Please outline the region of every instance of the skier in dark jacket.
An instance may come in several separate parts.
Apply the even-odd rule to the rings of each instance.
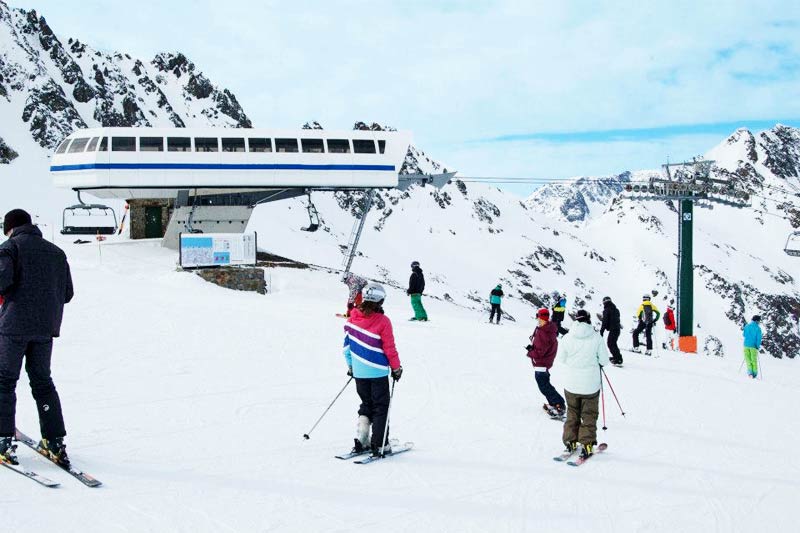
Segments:
[[[24,358],[32,392],[38,409],[42,439],[40,446],[58,463],[68,466],[69,462],[63,439],[66,434],[59,395],[51,378],[50,365],[54,337],[59,337],[64,304],[70,302],[73,296],[73,287],[68,262],[63,251],[43,238],[39,229],[32,224],[30,214],[16,208],[5,215],[4,230],[9,239],[0,246],[0,293],[5,301],[0,308],[0,454],[8,461],[16,463],[12,438],[15,432],[16,388]]]
[[[564,294],[554,293],[555,304],[552,309],[552,316],[551,320],[557,325],[558,334],[563,336],[570,331],[562,327],[562,323],[564,319],[566,311],[566,295]]]
[[[425,286],[425,282],[423,272],[418,261],[413,261],[411,264],[412,273],[409,280],[409,285],[407,292],[411,299],[412,307],[414,311],[414,317],[409,320],[414,321],[427,321],[428,317],[422,303],[422,296]]]
[[[496,323],[499,324],[501,319],[502,313],[501,305],[504,294],[502,290],[502,286],[499,284],[490,292],[490,299],[491,309],[490,318],[489,322],[492,323],[496,313],[497,318]]]
[[[642,303],[638,309],[636,316],[638,320],[638,324],[636,328],[633,332],[633,351],[638,353],[640,349],[639,335],[644,331],[646,340],[646,350],[645,355],[652,355],[653,344],[652,337],[652,329],[654,324],[659,320],[661,313],[651,301],[650,295],[644,294]]]
[[[624,362],[618,345],[618,341],[621,331],[620,313],[618,309],[612,301],[610,297],[607,296],[602,299],[604,308],[602,316],[600,335],[603,336],[604,332],[608,330],[607,346],[611,355],[609,359],[612,364],[620,365]]]
[[[565,400],[550,383],[550,369],[553,364],[558,348],[558,326],[550,320],[550,313],[545,307],[537,312],[538,325],[530,338],[531,343],[527,348],[527,356],[531,359],[535,372],[535,378],[540,391],[545,396],[547,403],[543,405],[544,410],[551,416],[563,416],[565,412]]]

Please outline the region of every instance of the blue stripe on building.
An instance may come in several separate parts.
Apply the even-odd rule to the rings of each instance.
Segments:
[[[220,164],[182,163],[88,163],[90,164],[56,165],[50,167],[50,172],[89,170],[299,170],[344,171],[395,171],[396,167],[392,165],[353,165],[331,164]]]

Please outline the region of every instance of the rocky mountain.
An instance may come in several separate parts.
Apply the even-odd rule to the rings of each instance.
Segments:
[[[94,49],[77,39],[61,40],[43,17],[33,10],[13,9],[0,0],[0,105],[6,108],[2,114],[4,118],[12,117],[25,123],[33,139],[43,148],[52,149],[67,135],[76,128],[99,126],[158,126],[217,125],[236,127],[250,127],[251,123],[235,97],[229,90],[216,86],[181,53],[163,53],[150,60],[143,60],[120,53],[109,54]]]

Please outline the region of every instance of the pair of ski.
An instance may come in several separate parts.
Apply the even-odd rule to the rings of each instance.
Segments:
[[[73,465],[67,466],[62,465],[53,460],[49,455],[46,450],[42,449],[36,441],[18,430],[15,430],[15,440],[29,447],[66,472],[77,479],[85,485],[92,488],[99,487],[102,483],[90,475],[80,470],[76,469]],[[0,464],[46,487],[53,488],[59,487],[60,484],[20,465],[16,465],[0,460]]]
[[[565,452],[558,456],[553,458],[554,461],[561,462],[566,462],[567,465],[577,467],[582,465],[592,457],[606,450],[608,446],[606,443],[601,443],[596,446],[593,454],[587,457],[579,457],[573,461],[568,460],[577,452],[575,450],[567,452]]]
[[[391,446],[391,453],[388,453],[382,456],[371,456],[371,450],[367,449],[359,452],[353,451],[343,454],[334,457],[341,460],[346,460],[366,456],[362,459],[354,461],[355,464],[368,464],[409,451],[413,448],[414,444],[413,442],[407,442],[401,445],[400,446],[399,441],[394,441]]]

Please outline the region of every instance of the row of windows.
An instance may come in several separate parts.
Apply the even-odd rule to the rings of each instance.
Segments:
[[[138,138],[138,151],[147,152],[191,152],[194,144],[194,152],[299,152],[301,148],[303,153],[326,153],[325,144],[327,144],[327,153],[385,153],[386,140],[379,140],[377,152],[374,140],[353,139],[308,139],[280,138],[270,138],[241,138],[189,137],[167,137],[165,146],[165,139],[161,137],[111,137],[111,152],[136,152]],[[108,137],[85,138],[67,139],[57,148],[56,153],[75,153],[101,151],[108,151],[109,145]]]

